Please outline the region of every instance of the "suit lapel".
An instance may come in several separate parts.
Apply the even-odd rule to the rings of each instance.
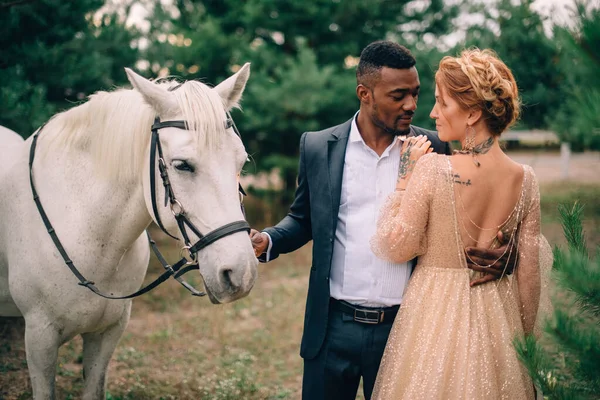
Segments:
[[[344,166],[345,153],[352,121],[352,119],[339,126],[336,130],[331,133],[331,137],[328,141],[328,168],[329,184],[331,196],[332,230],[334,232],[337,225],[337,219],[339,210]]]

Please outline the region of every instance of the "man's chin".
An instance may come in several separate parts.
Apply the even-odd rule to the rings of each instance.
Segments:
[[[401,120],[397,121],[395,128],[392,133],[396,136],[406,136],[410,134],[411,128],[410,130],[411,126],[412,119],[408,120]]]
[[[388,134],[395,136],[405,136],[409,134],[410,132],[410,124],[405,127],[400,128],[402,129],[397,129],[386,127],[385,126],[384,131]]]
[[[397,129],[394,130],[393,133],[396,136],[405,136],[409,135],[411,131],[410,126],[412,125],[408,124],[406,126],[402,126]]]
[[[410,134],[410,128],[406,129],[400,130],[396,130],[394,133],[395,136],[406,136]]]

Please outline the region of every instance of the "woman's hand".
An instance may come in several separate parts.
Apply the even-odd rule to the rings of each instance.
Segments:
[[[396,190],[404,190],[408,183],[415,165],[419,158],[424,155],[432,152],[431,143],[425,135],[421,135],[414,137],[409,137],[404,141],[400,151],[400,160]]]

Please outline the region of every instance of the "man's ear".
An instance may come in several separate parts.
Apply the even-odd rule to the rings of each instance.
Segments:
[[[356,93],[358,98],[361,103],[365,103],[368,104],[371,100],[372,95],[371,90],[362,84],[358,84],[356,88]]]
[[[467,120],[467,125],[472,126],[473,126],[481,119],[482,115],[482,111],[481,109],[477,109],[475,110],[470,110],[469,113]]]

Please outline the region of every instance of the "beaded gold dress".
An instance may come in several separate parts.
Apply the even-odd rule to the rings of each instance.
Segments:
[[[410,280],[388,341],[374,389],[373,399],[407,400],[462,399],[476,400],[501,399],[517,400],[534,398],[532,382],[518,360],[512,340],[534,326],[540,292],[539,257],[551,262],[551,251],[543,237],[544,251],[540,254],[540,217],[539,190],[535,176],[530,166],[525,166],[520,199],[502,229],[512,237],[511,251],[519,251],[519,263],[514,274],[486,284],[472,287],[468,283],[480,274],[467,269],[457,212],[452,170],[449,157],[430,153],[419,160],[406,190],[392,193],[381,211],[377,232],[371,242],[372,251],[379,257],[397,262],[405,261],[418,256],[418,263]]]

